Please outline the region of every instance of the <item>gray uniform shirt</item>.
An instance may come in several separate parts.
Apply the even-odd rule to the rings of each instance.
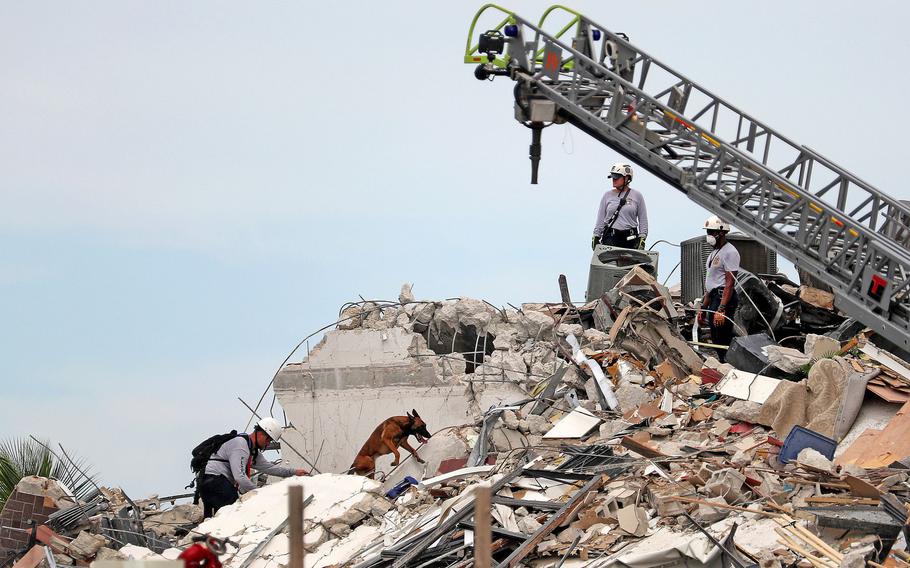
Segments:
[[[640,235],[647,235],[649,227],[645,202],[640,192],[630,188],[627,199],[612,227],[615,230],[621,230],[636,229]],[[620,194],[626,194],[624,189],[621,193],[611,189],[605,193],[599,205],[594,232],[594,236],[601,236],[609,220],[620,203]]]
[[[705,290],[709,292],[714,289],[725,285],[725,272],[735,272],[739,270],[740,266],[740,255],[735,247],[727,241],[720,249],[712,250],[707,259],[706,264]]]
[[[226,442],[212,455],[205,468],[205,474],[222,475],[237,486],[240,493],[245,493],[257,487],[246,474],[247,463],[251,455],[246,438],[238,436]],[[258,471],[279,477],[289,477],[295,475],[295,470],[290,468],[282,467],[265,459],[263,455],[258,453],[252,467]]]

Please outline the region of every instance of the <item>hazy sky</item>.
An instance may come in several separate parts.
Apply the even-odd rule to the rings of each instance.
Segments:
[[[189,479],[188,451],[209,434],[244,426],[248,415],[235,397],[256,400],[294,343],[335,318],[340,304],[358,297],[395,299],[401,282],[412,281],[418,298],[481,297],[498,304],[558,299],[557,274],[566,273],[575,299],[584,296],[594,213],[616,154],[562,125],[545,130],[540,186],[529,186],[528,131],[512,119],[511,81],[479,82],[461,61],[469,22],[479,5],[463,2],[337,2],[317,3],[181,2],[0,2],[0,366],[0,437],[40,434],[93,462],[103,481],[137,495],[179,492]],[[572,5],[796,140],[820,152],[896,197],[908,199],[900,123],[908,92],[906,6],[899,2],[683,2],[669,0],[634,3],[577,2]],[[651,176],[639,174],[634,184],[649,202],[651,237],[677,241],[696,235],[706,213]],[[546,2],[523,2],[510,7],[536,20]],[[663,276],[679,261],[676,249],[661,247]]]

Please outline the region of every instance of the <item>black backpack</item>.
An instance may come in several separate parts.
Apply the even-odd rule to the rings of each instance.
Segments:
[[[212,460],[219,461],[227,461],[210,457],[226,442],[236,437],[241,436],[247,439],[247,443],[251,446],[251,455],[252,453],[252,445],[247,434],[238,434],[235,429],[228,433],[215,435],[208,438],[196,446],[192,451],[192,458],[190,464],[191,471],[200,476],[204,471],[208,461]]]
[[[204,473],[207,463],[212,460],[225,462],[225,460],[210,457],[219,450],[222,445],[236,437],[240,436],[245,438],[250,448],[251,454],[251,459],[255,459],[255,453],[251,440],[247,434],[238,434],[235,429],[228,433],[215,435],[208,438],[196,446],[192,451],[192,458],[190,464],[191,471],[195,474],[193,481],[185,489],[191,489],[195,487],[193,504],[198,504],[199,500],[199,483]]]

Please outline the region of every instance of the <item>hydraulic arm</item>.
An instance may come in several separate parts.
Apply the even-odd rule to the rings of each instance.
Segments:
[[[554,123],[570,123],[669,183],[697,204],[727,220],[794,263],[832,285],[838,308],[906,350],[910,345],[910,206],[894,199],[806,146],[800,145],[631,44],[624,34],[612,32],[581,14],[561,6],[550,7],[536,24],[490,3],[481,8],[470,27],[464,61],[474,65],[478,80],[506,76],[515,82],[515,118],[532,130],[532,183],[536,183],[542,129]],[[502,22],[473,39],[477,22],[485,13],[502,13]]]

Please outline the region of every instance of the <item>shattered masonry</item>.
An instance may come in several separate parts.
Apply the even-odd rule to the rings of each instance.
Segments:
[[[300,483],[311,500],[305,509],[304,543],[307,567],[355,566],[359,568],[464,567],[471,563],[473,492],[481,484],[492,486],[493,561],[512,566],[635,566],[789,566],[829,568],[866,563],[902,567],[908,559],[905,529],[910,498],[910,365],[873,342],[878,338],[837,314],[824,293],[772,277],[752,284],[775,296],[792,293],[796,299],[773,327],[736,338],[723,365],[679,331],[691,329],[691,314],[672,292],[641,270],[633,270],[601,299],[579,307],[563,304],[523,304],[520,308],[498,309],[480,300],[417,301],[406,284],[397,303],[366,302],[345,307],[336,330],[329,331],[303,362],[287,365],[273,386],[292,427],[285,431],[283,456],[293,464],[301,461],[289,448],[298,448],[328,474],[272,481],[202,523],[199,507],[152,498],[132,503],[122,493],[106,489],[77,504],[51,480],[29,479],[0,515],[4,523],[25,521],[14,513],[26,501],[42,501],[49,517],[38,531],[38,547],[49,546],[58,565],[79,565],[95,559],[174,559],[196,533],[208,534],[233,541],[221,559],[228,568],[277,568],[288,565],[288,535],[276,528],[286,519],[288,486]],[[359,447],[379,421],[417,408],[435,435],[417,449],[426,464],[407,458],[396,469],[380,459],[378,481],[344,474]],[[18,568],[33,568],[44,562],[40,553],[24,555]],[[739,326],[751,332],[756,324],[747,313]]]

